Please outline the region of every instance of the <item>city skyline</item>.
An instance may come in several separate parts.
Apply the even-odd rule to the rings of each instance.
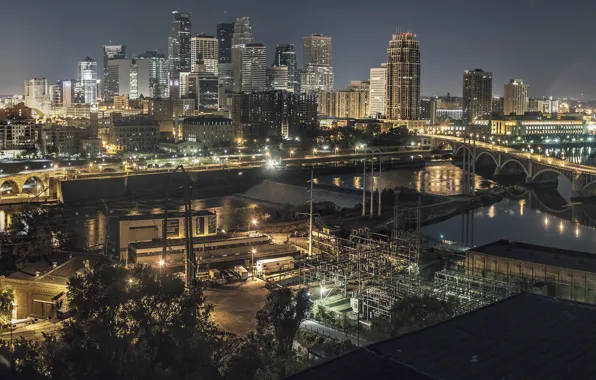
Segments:
[[[596,79],[580,80],[577,74],[589,71],[596,60],[596,54],[580,46],[584,35],[589,35],[588,22],[590,10],[596,6],[573,0],[562,10],[551,0],[504,1],[496,8],[488,2],[478,3],[471,7],[464,0],[447,3],[437,3],[430,7],[419,4],[401,3],[373,0],[365,4],[344,1],[339,11],[334,0],[324,3],[307,0],[299,4],[270,4],[265,1],[257,1],[247,4],[233,0],[204,9],[205,4],[188,1],[156,2],[149,7],[137,7],[141,2],[133,1],[121,5],[121,12],[111,12],[111,0],[102,4],[83,6],[75,1],[67,0],[58,6],[35,0],[27,4],[11,3],[3,5],[1,42],[12,49],[13,53],[5,56],[0,66],[0,72],[11,74],[0,76],[0,94],[21,93],[23,80],[46,76],[50,82],[71,77],[76,73],[76,63],[87,55],[99,62],[102,58],[102,47],[111,40],[126,45],[129,56],[152,49],[167,54],[167,38],[171,32],[171,11],[192,12],[193,23],[192,35],[203,33],[215,35],[217,22],[233,22],[237,17],[250,16],[255,40],[268,46],[268,65],[272,63],[276,45],[295,44],[301,61],[302,54],[301,39],[310,34],[319,33],[333,38],[333,56],[336,88],[342,88],[351,80],[367,79],[370,68],[377,67],[385,61],[387,43],[396,29],[415,32],[420,41],[422,56],[421,91],[423,96],[447,94],[461,95],[461,76],[464,70],[481,68],[494,73],[495,95],[502,95],[502,86],[512,78],[521,78],[531,86],[531,96],[581,97],[596,100]],[[109,11],[111,28],[89,27],[88,19],[79,16],[86,12],[93,12],[98,20],[105,20]],[[347,27],[353,18],[375,19],[361,27]],[[510,25],[506,20],[511,17],[509,5],[515,5],[517,19],[525,21]],[[568,54],[554,54],[555,47],[566,45]],[[574,19],[574,24],[559,23],[560,19]],[[310,14],[309,23],[303,22],[305,13]],[[45,36],[47,41],[39,43],[39,35]],[[25,29],[21,26],[24,19],[29,21]],[[57,23],[46,23],[47,19],[56,19]],[[488,20],[494,21],[490,28],[486,26]],[[278,16],[292,13],[292,18]],[[88,30],[88,33],[72,33],[76,31]],[[568,49],[571,43],[578,49]],[[39,55],[47,58],[39,61]],[[14,29],[19,33],[8,33]]]

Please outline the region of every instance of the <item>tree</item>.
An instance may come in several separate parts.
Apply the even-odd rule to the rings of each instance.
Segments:
[[[301,324],[305,319],[310,309],[311,304],[307,297],[307,293],[306,289],[302,289],[294,294],[291,289],[285,288],[274,290],[268,295],[264,307],[257,314],[257,334],[265,335],[269,332],[273,333],[277,348],[280,352],[287,353],[291,352],[294,338]]]
[[[0,290],[0,328],[4,328],[11,325],[12,313],[14,302],[14,290],[5,287]]]
[[[369,333],[369,339],[374,340],[385,339],[401,335],[442,321],[453,317],[456,313],[459,306],[459,299],[453,298],[443,300],[430,295],[425,295],[421,296],[416,296],[406,297],[394,304],[390,313],[391,319],[381,319],[374,322]]]
[[[11,241],[13,248],[13,253],[17,265],[22,263],[27,260],[35,260],[49,257],[54,251],[66,248],[70,242],[66,219],[62,213],[62,210],[57,208],[50,208],[30,207],[26,206],[13,216],[11,227],[12,236]]]

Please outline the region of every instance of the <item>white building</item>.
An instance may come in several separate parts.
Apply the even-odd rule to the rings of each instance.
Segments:
[[[509,83],[504,86],[504,114],[509,115],[513,114],[520,115],[524,115],[528,110],[529,97],[528,90],[528,85],[524,84],[523,80],[519,79],[512,79]]]
[[[370,92],[369,97],[370,107],[370,115],[376,118],[384,116],[386,113],[386,92],[387,70],[387,64],[383,63],[380,68],[371,68],[370,73]]]
[[[98,92],[97,67],[97,63],[89,57],[86,57],[83,61],[79,62],[78,67],[79,83],[80,81],[83,93],[84,102],[87,104],[93,104],[97,102]]]
[[[211,36],[199,35],[191,38],[191,67],[198,61],[202,60],[205,66],[207,72],[218,75],[219,71],[218,65],[219,61],[219,44],[217,38]]]
[[[26,106],[40,111],[44,113],[50,112],[51,104],[50,90],[46,78],[35,78],[30,80],[26,80],[24,83],[24,98]]]
[[[240,80],[240,85],[239,92],[245,92],[264,91],[266,88],[266,71],[267,67],[266,58],[266,46],[262,44],[247,44],[242,48],[240,50],[241,68],[239,80]]]

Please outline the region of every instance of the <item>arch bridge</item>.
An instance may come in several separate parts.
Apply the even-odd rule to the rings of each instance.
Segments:
[[[475,144],[468,141],[464,142],[462,138],[449,136],[428,135],[431,141],[431,149],[435,150],[439,149],[452,148],[455,157],[460,154],[467,153],[475,163],[482,159],[490,161],[495,165],[495,176],[504,175],[512,172],[525,173],[527,184],[536,184],[557,182],[560,175],[566,177],[572,185],[572,199],[579,199],[596,197],[596,168],[584,165],[576,164],[557,159],[519,151],[511,148],[493,145],[483,142],[476,141]]]
[[[56,200],[56,181],[47,173],[31,172],[33,173],[22,173],[11,175],[5,175],[0,177],[0,204],[5,203],[12,203],[25,202],[35,200],[42,202]]]

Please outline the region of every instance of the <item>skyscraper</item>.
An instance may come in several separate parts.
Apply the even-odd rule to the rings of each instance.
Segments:
[[[386,118],[390,120],[420,120],[420,46],[415,34],[408,32],[401,32],[393,35],[388,48],[386,105],[387,103]]]
[[[266,68],[267,82],[267,90],[276,90],[287,91],[289,90],[288,73],[288,66],[271,66]]]
[[[332,65],[332,42],[331,37],[326,37],[319,34],[315,34],[303,38],[303,67],[301,75],[301,92],[315,92],[321,90],[333,91],[334,86],[334,77]]]
[[[523,80],[519,79],[512,79],[509,83],[504,86],[504,114],[509,115],[513,114],[520,115],[524,115],[527,111],[528,113],[529,97],[528,85],[524,84]]]
[[[266,47],[262,44],[247,44],[239,50],[240,54],[241,67],[240,74],[238,79],[240,84],[238,88],[237,92],[243,92],[264,91],[266,88],[266,71],[267,67],[266,60]]]
[[[46,78],[35,78],[33,79],[24,81],[24,98],[25,106],[36,109],[44,113],[48,112],[51,105],[51,98],[48,84]]]
[[[242,52],[246,45],[254,42],[252,35],[252,28],[248,17],[241,17],[243,18],[238,18],[234,24],[234,31],[232,43],[232,58],[234,91],[238,92],[242,91],[242,71],[244,63],[242,57]]]
[[[114,96],[118,95],[117,90],[117,85],[112,82],[108,76],[109,68],[109,60],[117,60],[126,59],[126,52],[125,45],[104,45],[103,68],[103,94],[104,100],[112,101]]]
[[[108,84],[106,87],[108,92],[104,93],[104,101],[113,101],[115,96],[130,94],[130,84],[131,78],[130,78],[132,59],[108,59],[107,73],[107,77],[104,79],[108,81]]]
[[[169,98],[169,64],[164,54],[160,54],[156,51],[148,51],[135,57],[134,58],[133,70],[131,72],[131,79],[136,76],[137,82],[137,89],[134,93],[134,100],[142,94],[145,96],[149,96],[154,99],[160,98],[165,99]],[[142,78],[148,77],[148,83],[146,88],[144,82]],[[147,94],[142,91],[149,91]],[[131,94],[133,92],[131,87]]]
[[[296,50],[295,45],[291,44],[283,44],[276,47],[274,66],[279,67],[287,67],[288,83],[287,87],[289,91],[293,91],[295,93],[300,93],[300,81],[297,60]]]
[[[463,75],[463,124],[467,125],[476,118],[491,114],[493,101],[492,90],[492,73],[483,71],[482,69],[476,69],[474,70],[466,70]]]
[[[87,104],[92,104],[97,102],[98,91],[97,72],[97,64],[94,60],[87,56],[83,61],[79,62],[78,67],[78,79],[81,84],[81,87],[83,92],[84,102]]]
[[[217,25],[217,34],[219,49],[219,84],[222,88],[222,92],[231,92],[233,88],[233,78],[232,55],[232,43],[234,31],[234,23],[221,23]]]
[[[191,62],[191,14],[174,11],[173,13],[172,28],[171,35],[169,39],[168,58],[170,60],[171,70],[177,72],[186,72],[190,71],[192,63]]]
[[[387,64],[383,63],[380,68],[371,68],[370,73],[370,93],[369,97],[370,107],[370,115],[376,118],[386,115],[386,97],[387,85],[386,87],[387,79]]]
[[[219,66],[219,47],[217,38],[201,34],[191,38],[191,68],[197,61],[202,60],[205,66],[207,72],[218,75],[219,71],[218,64]]]

